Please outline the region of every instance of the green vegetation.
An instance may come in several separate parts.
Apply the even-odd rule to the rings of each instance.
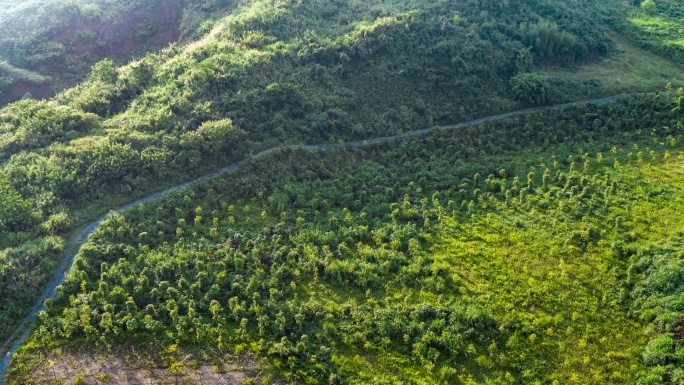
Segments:
[[[575,68],[559,68],[547,67],[543,68],[543,73],[552,83],[559,82],[570,83],[576,88],[572,89],[567,83],[561,90],[572,90],[578,95],[590,95],[596,92],[607,94],[614,94],[622,92],[627,89],[645,92],[659,88],[664,84],[670,83],[684,85],[684,74],[683,67],[661,57],[654,55],[648,51],[636,47],[620,36],[611,34],[615,42],[615,50],[610,56],[595,63],[584,64]],[[559,92],[557,88],[551,86],[551,92]]]
[[[659,330],[647,345],[642,333],[650,317],[630,317],[627,307],[650,313],[638,298],[637,275],[627,273],[645,268],[629,267],[630,250],[674,236],[681,230],[672,219],[680,217],[683,181],[672,177],[662,184],[659,170],[680,168],[684,155],[678,145],[684,135],[677,108],[681,95],[636,98],[610,105],[585,105],[417,138],[351,149],[310,152],[300,150],[282,151],[257,160],[235,173],[113,217],[99,228],[77,258],[56,299],[41,316],[41,325],[19,357],[11,378],[21,384],[35,369],[31,354],[47,346],[112,345],[134,341],[155,341],[192,350],[206,345],[237,354],[248,352],[267,358],[281,378],[313,383],[324,377],[335,383],[460,382],[622,383],[652,375],[648,365],[677,364],[676,358],[650,358],[675,345],[664,346]]]
[[[684,19],[684,4],[676,0],[646,0],[641,3],[633,3],[625,1],[623,7],[623,12],[608,17],[621,34],[642,48],[650,50],[658,54],[669,58],[680,64],[684,63],[684,30],[682,26]],[[627,20],[621,20],[622,15],[627,15]]]
[[[268,372],[286,381],[310,383],[476,383],[676,383],[682,375],[677,289],[666,284],[676,275],[681,189],[684,184],[674,170],[682,166],[682,92],[669,85],[665,94],[630,98],[608,105],[579,105],[426,136],[324,152],[285,149],[253,160],[234,174],[177,192],[108,219],[82,248],[65,280],[13,362],[10,381],[31,383],[46,351],[89,346],[105,350],[133,345],[161,350],[170,372],[180,366],[182,351],[209,360],[229,354],[265,359]],[[534,105],[552,104],[682,81],[676,50],[662,50],[654,33],[635,38],[638,25],[623,18],[678,17],[678,4],[660,0],[651,5],[590,4],[582,0],[464,1],[261,0],[248,2],[218,1],[183,4],[179,35],[196,42],[168,47],[118,67],[115,60],[90,56],[68,81],[83,77],[88,64],[88,79],[47,101],[23,100],[0,109],[0,341],[7,341],[65,251],[65,236],[116,206],[274,147],[368,139],[481,117]],[[106,29],[145,7],[150,15],[159,10],[157,2],[79,2],[47,3],[54,13],[34,17],[48,27],[35,36],[14,28],[1,42],[17,55],[0,64],[5,89],[16,80],[47,84],[60,73],[51,68],[80,44],[104,47],[97,34],[81,30],[69,49],[49,39],[67,24],[44,22],[60,12]],[[134,32],[143,41],[161,31],[142,22]],[[8,6],[6,14],[25,15],[35,4]],[[618,39],[608,28],[631,32]],[[0,26],[16,21],[0,13]]]
[[[546,100],[550,87],[547,79],[535,73],[521,73],[511,78],[511,87],[515,97],[521,101],[537,105],[543,104]]]
[[[643,358],[648,369],[641,373],[640,379],[642,383],[662,383],[670,379],[671,383],[680,383],[682,379],[682,357],[684,353],[681,348],[681,316],[682,308],[678,303],[681,299],[682,291],[681,286],[682,260],[681,232],[667,240],[666,245],[654,245],[630,250],[632,263],[629,270],[630,278],[626,286],[632,289],[632,294],[635,314],[639,319],[648,324],[647,333],[649,339],[643,354]]]
[[[301,142],[318,143],[371,137],[464,120],[518,107],[508,81],[519,72],[531,70],[534,60],[549,60],[548,51],[541,57],[524,43],[521,26],[533,14],[536,21],[559,18],[550,31],[568,30],[575,38],[577,62],[591,50],[608,51],[610,40],[599,27],[587,22],[589,15],[568,13],[567,5],[550,2],[543,8],[535,2],[481,7],[477,1],[456,5],[446,1],[433,3],[395,1],[383,3],[277,2],[255,2],[214,23],[215,28],[202,39],[185,47],[173,46],[118,68],[108,59],[94,66],[88,81],[63,92],[50,102],[25,100],[0,110],[0,167],[15,191],[32,206],[33,220],[0,232],[3,248],[16,248],[49,235],[63,234],[136,195],[160,189],[266,148]],[[35,297],[45,275],[35,284],[22,280],[10,283],[27,291],[26,298]],[[544,100],[554,103],[577,97],[569,83],[568,93],[555,92]],[[30,303],[9,300],[0,305],[20,314]],[[0,340],[6,339],[14,323],[0,319],[7,328]],[[485,55],[493,59],[486,63],[476,59]],[[54,261],[59,253],[48,253]]]
[[[645,12],[649,14],[653,14],[657,12],[657,8],[656,3],[652,0],[646,0],[641,3],[641,9]]]

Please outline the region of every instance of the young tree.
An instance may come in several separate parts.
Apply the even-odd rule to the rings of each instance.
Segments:
[[[649,14],[653,14],[657,12],[657,6],[654,0],[646,0],[641,3],[641,9],[645,12]]]
[[[20,194],[15,189],[6,177],[2,176],[0,179],[0,233],[6,231],[14,231],[21,230],[33,223],[35,217],[30,202],[24,200]]]
[[[511,88],[517,100],[519,100],[527,103],[538,105],[542,104],[546,101],[547,93],[549,89],[549,84],[544,76],[534,73],[524,73],[514,76],[510,81]]]
[[[111,59],[105,59],[95,64],[92,68],[91,75],[92,80],[100,81],[106,83],[112,84],[116,82],[118,78],[118,71]]]

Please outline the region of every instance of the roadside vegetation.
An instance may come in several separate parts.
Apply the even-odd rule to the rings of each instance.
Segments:
[[[115,216],[102,225],[82,250],[31,340],[18,356],[11,378],[20,383],[31,377],[45,347],[71,349],[86,344],[103,347],[163,340],[162,349],[202,350],[205,345],[239,356],[248,353],[266,358],[279,379],[314,383],[325,377],[334,383],[431,382],[495,382],[623,383],[668,374],[658,366],[665,362],[677,367],[675,358],[650,358],[649,354],[676,354],[674,336],[650,325],[649,308],[640,300],[643,286],[655,278],[633,263],[652,245],[678,237],[682,180],[665,173],[682,165],[679,93],[623,100],[614,104],[578,106],[469,128],[352,149],[309,152],[302,150],[282,151],[254,161],[237,172]]]
[[[579,0],[469,1],[262,1],[185,4],[180,34],[193,43],[172,45],[119,66],[115,60],[100,60],[88,70],[87,80],[43,102],[27,97],[0,110],[0,339],[8,342],[65,251],[65,239],[81,226],[130,200],[200,176],[269,148],[298,144],[337,143],[403,133],[529,107],[562,103],[633,90],[650,91],[672,81],[663,93],[635,96],[604,105],[586,104],[460,129],[355,148],[315,152],[287,149],[251,161],[236,173],[173,194],[109,219],[82,249],[70,273],[12,365],[11,382],[26,383],[57,350],[73,353],[79,345],[104,350],[155,341],[153,362],[169,368],[186,366],[183,353],[212,360],[200,350],[209,344],[218,356],[257,357],[264,372],[283,381],[347,383],[438,382],[547,383],[677,383],[680,374],[679,319],[674,287],[653,283],[666,271],[675,271],[680,191],[682,117],[681,62],[673,51],[661,51],[654,38],[617,37],[609,30],[632,31],[641,25],[633,20],[660,13],[676,20],[679,5],[662,0],[636,9],[619,3],[588,4]],[[137,2],[72,4],[90,20],[111,21],[137,8]],[[0,75],[32,82],[49,82],[54,73],[19,64],[18,59],[0,62]],[[31,48],[48,33],[22,43]]]
[[[88,81],[63,92],[50,101],[23,100],[0,110],[0,164],[3,182],[8,193],[2,206],[22,211],[20,218],[8,213],[0,232],[3,251],[25,248],[46,237],[63,234],[130,199],[188,179],[258,151],[288,143],[323,143],[366,138],[454,122],[538,103],[552,103],[587,95],[570,92],[561,96],[529,97],[538,90],[524,85],[519,96],[510,90],[510,78],[531,71],[536,60],[568,61],[570,49],[578,62],[591,51],[609,52],[611,41],[588,17],[569,13],[568,6],[550,2],[547,8],[534,2],[481,6],[475,1],[455,6],[449,2],[330,3],[326,2],[256,2],[243,6],[219,22],[202,39],[186,47],[173,46],[118,68],[110,59],[94,65]],[[35,297],[61,250],[57,248],[19,257],[8,252],[2,287],[17,294],[1,304],[0,340],[6,339],[17,321]],[[527,47],[535,36],[542,36],[545,43]],[[475,57],[491,56],[491,62],[475,61]],[[564,44],[556,48],[554,38]]]

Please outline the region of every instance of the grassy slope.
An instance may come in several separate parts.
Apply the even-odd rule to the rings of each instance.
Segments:
[[[571,71],[564,69],[545,68],[544,72],[552,76],[560,76],[572,78],[582,81],[600,80],[600,93],[605,94],[621,93],[627,90],[634,91],[646,91],[656,89],[664,84],[671,83],[676,86],[684,85],[684,67],[667,58],[655,55],[648,51],[637,47],[617,34],[610,34],[615,43],[615,50],[609,57],[600,59],[593,63],[582,65]]]
[[[656,41],[661,41],[664,46],[680,51],[684,50],[684,31],[682,31],[681,24],[684,19],[684,8],[680,2],[672,0],[663,0],[656,2],[656,7],[654,11],[642,10],[634,10],[628,20],[637,28]]]
[[[626,2],[621,3],[622,11],[603,17],[610,19],[622,36],[626,37],[639,47],[669,58],[677,63],[684,63],[684,47],[683,43],[684,32],[681,27],[682,20],[684,20],[684,8],[678,0],[660,0],[654,2],[656,6],[652,9],[644,9],[636,3]]]

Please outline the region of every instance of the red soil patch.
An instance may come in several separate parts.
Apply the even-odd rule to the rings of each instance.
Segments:
[[[50,37],[49,41],[64,44],[74,55],[93,54],[99,57],[107,57],[124,58],[132,54],[138,53],[142,54],[143,48],[158,49],[178,40],[180,32],[178,28],[182,14],[184,0],[165,0],[152,12],[128,13],[122,15],[122,22],[111,24],[96,20],[88,20],[77,14],[68,27]],[[141,37],[136,35],[137,29],[153,23],[158,28],[147,36]],[[96,37],[95,41],[89,41],[83,35],[90,35]]]
[[[30,93],[34,99],[43,99],[48,97],[52,94],[52,90],[50,84],[42,84],[38,85],[24,81],[20,81],[11,85],[6,93],[0,97],[0,105],[7,104],[20,99],[27,93]]]
[[[178,41],[180,37],[180,32],[176,29],[170,29],[166,31],[165,31],[161,34],[160,35],[161,44],[164,48],[172,43],[173,43]]]
[[[103,58],[112,58],[124,60],[133,56],[142,56],[148,51],[156,50],[178,41],[180,35],[179,26],[186,0],[163,0],[155,10],[122,14],[120,23],[107,23],[97,20],[88,20],[76,14],[66,28],[52,35],[48,41],[62,44],[67,50],[69,56],[78,58],[90,65]],[[0,97],[0,106],[18,100],[28,92],[37,99],[47,98],[53,95],[53,88],[58,82],[37,85],[23,81],[12,84],[7,92]],[[144,36],[137,35],[138,30],[152,24],[157,27]]]

